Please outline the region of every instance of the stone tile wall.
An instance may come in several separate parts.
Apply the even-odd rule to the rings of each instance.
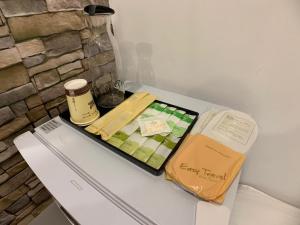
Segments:
[[[95,79],[100,85],[108,81],[115,71],[114,55],[103,23],[103,33],[102,37],[104,45],[98,49],[88,44],[87,40],[90,34],[88,30],[81,10],[84,5],[92,3],[108,5],[107,0],[0,0],[0,225],[11,224],[27,224],[52,202],[51,196],[26,163],[13,144],[13,139],[25,131],[31,131],[36,127],[67,109],[66,100],[64,94],[63,84],[67,81],[74,78],[85,78],[90,82]],[[96,62],[98,66],[96,70],[89,67],[91,61]]]

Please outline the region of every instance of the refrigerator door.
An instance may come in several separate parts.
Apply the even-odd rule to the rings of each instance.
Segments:
[[[118,224],[135,225],[140,224],[139,221],[118,208],[118,206],[114,204],[96,190],[52,153],[46,146],[41,143],[39,139],[30,132],[26,132],[15,139],[15,144],[26,161],[34,172],[51,193],[77,222],[81,224],[97,225],[102,224],[107,224],[120,225]]]
[[[36,134],[48,149],[77,174],[94,188],[122,210],[132,216],[140,219],[143,224],[171,224],[175,225],[188,224],[195,224],[195,212],[198,199],[174,185],[174,184],[165,180],[163,176],[154,176],[121,157],[105,147],[91,140],[87,137],[65,124],[59,117],[36,129]]]

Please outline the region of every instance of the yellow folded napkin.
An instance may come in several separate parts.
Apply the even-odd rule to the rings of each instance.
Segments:
[[[131,96],[119,105],[109,112],[94,122],[94,123],[84,129],[87,131],[94,134],[101,135],[102,140],[107,140],[114,134],[122,128],[137,116],[148,106],[154,101],[156,97],[146,92],[137,92]]]
[[[205,200],[220,203],[224,202],[224,194],[240,170],[245,159],[244,155],[229,148],[224,145],[219,143],[208,137],[200,134],[196,134],[194,135],[189,135],[184,142],[174,157],[169,162],[166,167],[166,178],[177,183],[185,189],[191,192],[197,196]]]

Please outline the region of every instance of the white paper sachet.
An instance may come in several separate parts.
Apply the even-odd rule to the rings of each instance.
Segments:
[[[164,111],[160,113],[159,116],[165,119],[171,129],[170,128],[170,132],[160,133],[161,136],[166,137],[172,130],[171,126],[169,125],[171,124],[170,121],[170,117],[175,113],[176,109],[175,107],[167,107],[163,110]]]
[[[154,102],[155,103],[153,103],[144,111],[144,115],[147,116],[152,116],[160,114],[167,106],[166,104]]]
[[[153,103],[144,110],[142,118],[143,117],[145,117],[154,115],[156,112],[155,113],[154,108],[157,103],[155,102]]]
[[[164,110],[159,114],[158,115],[162,118],[166,120],[168,120],[171,115],[176,111],[176,108],[172,107],[168,107],[164,108]]]
[[[136,119],[135,119],[124,127],[119,131],[118,131],[108,140],[108,144],[109,143],[116,147],[120,147],[125,141],[131,135],[139,128],[139,125]]]
[[[136,132],[132,134],[120,147],[121,150],[131,155],[140,147],[144,144],[143,143],[147,140],[147,137],[145,137],[141,136],[138,132]]]
[[[175,110],[172,115],[168,118],[167,122],[171,129],[173,129],[175,126],[181,119],[185,113],[185,111],[181,110]]]
[[[124,127],[119,131],[116,132],[108,141],[110,144],[118,148],[123,144],[128,137],[138,130],[139,126],[138,121],[138,119],[153,116],[159,114],[158,111],[153,107],[160,108],[161,108],[165,105],[163,104],[162,106],[157,103],[153,103],[148,107],[136,118],[131,122]],[[158,104],[160,106],[155,106]]]
[[[123,132],[129,136],[135,132],[139,127],[139,125],[138,120],[144,118],[153,116],[159,114],[160,116],[161,112],[161,111],[158,110],[165,110],[163,109],[167,106],[164,104],[153,103],[145,110],[135,119],[120,130],[122,132]],[[152,109],[149,111],[147,110]],[[155,106],[152,106],[153,105]],[[160,113],[157,113],[158,112]]]
[[[154,135],[153,137],[149,138],[145,141],[143,145],[134,152],[133,156],[141,161],[146,162],[152,155],[157,149],[164,140],[166,138],[160,135]]]
[[[162,165],[166,159],[171,153],[174,148],[180,139],[181,138],[178,138],[172,134],[171,134],[167,136],[164,141],[157,149],[152,155],[148,161],[147,160],[147,164],[154,168],[159,169]]]
[[[168,125],[165,119],[162,118],[158,116],[152,116],[150,117],[142,118],[138,119],[138,122],[140,127],[141,135],[144,136],[151,136],[157,134],[163,133],[167,133],[171,132],[171,128]]]
[[[193,115],[192,115],[187,114],[183,115],[182,119],[175,125],[172,131],[172,135],[173,134],[177,137],[182,137],[195,118],[195,116]]]
[[[139,125],[137,120],[136,119],[134,120],[121,129],[122,130],[120,131],[126,133],[129,137],[132,134],[138,129]]]

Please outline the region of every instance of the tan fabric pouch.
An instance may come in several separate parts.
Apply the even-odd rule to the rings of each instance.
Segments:
[[[224,145],[219,143],[208,137],[200,134],[193,135],[189,135],[175,156],[170,161],[166,167],[166,178],[177,183],[185,189],[203,199],[209,201],[213,201],[218,203],[222,203],[224,199],[224,194],[240,170],[245,159],[244,155],[229,148]]]

